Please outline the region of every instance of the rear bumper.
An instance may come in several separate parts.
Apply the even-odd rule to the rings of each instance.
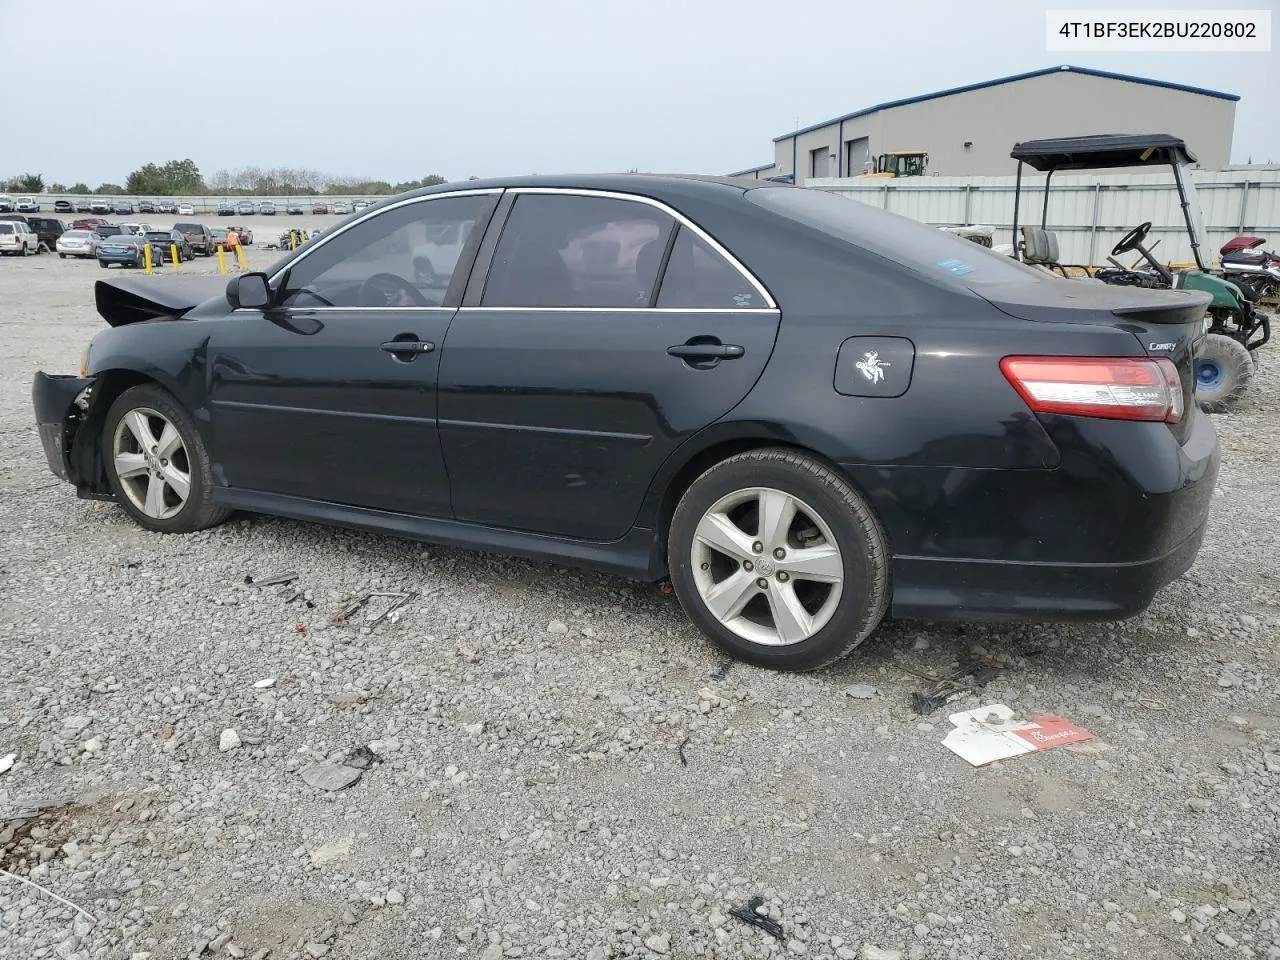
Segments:
[[[1136,616],[1148,607],[1157,592],[1191,568],[1204,536],[1204,525],[1173,550],[1160,557],[1140,563],[1083,565],[949,560],[914,557],[895,557],[893,568],[895,586],[891,610],[894,617],[939,620],[1032,621],[1112,621]]]
[[[77,398],[93,383],[92,378],[81,378],[69,375],[53,375],[37,372],[33,378],[32,397],[37,426],[43,449],[51,471],[61,479],[79,485],[79,478],[73,455],[73,444],[82,422],[83,411],[76,403]]]
[[[937,467],[844,467],[868,496],[886,528],[893,550],[893,615],[929,619],[1038,620],[1115,620],[1137,615],[1149,605],[1156,592],[1192,565],[1207,527],[1219,463],[1219,446],[1211,418],[1196,411],[1181,445],[1165,425],[1065,418],[1049,427],[1062,456],[1059,466],[1049,470],[986,470]]]

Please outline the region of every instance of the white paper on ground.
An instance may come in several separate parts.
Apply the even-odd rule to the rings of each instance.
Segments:
[[[1029,753],[1094,739],[1092,734],[1067,720],[1051,715],[1038,716],[1025,720],[1016,717],[1013,710],[1003,704],[994,704],[948,715],[954,728],[941,743],[974,766],[980,766]]]

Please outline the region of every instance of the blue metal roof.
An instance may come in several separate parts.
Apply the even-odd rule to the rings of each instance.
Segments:
[[[1061,65],[1009,76],[879,104],[797,130],[774,138],[772,142],[779,142],[838,123],[883,110],[917,103],[953,95],[1061,72],[1069,72],[1136,83],[1213,97],[1234,102],[1241,100],[1238,95],[1171,82],[1070,65]]]

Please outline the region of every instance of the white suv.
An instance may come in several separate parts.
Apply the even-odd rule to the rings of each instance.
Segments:
[[[0,221],[0,254],[14,254],[22,256],[39,252],[39,240],[37,235],[31,231],[28,225],[22,221],[7,221]]]

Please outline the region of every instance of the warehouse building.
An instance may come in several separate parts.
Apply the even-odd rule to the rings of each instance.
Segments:
[[[999,176],[1013,173],[1012,146],[1022,140],[1075,135],[1155,131],[1171,133],[1184,139],[1204,169],[1222,169],[1229,163],[1237,95],[1156,80],[1081,67],[1062,65],[872,106],[774,138],[774,162],[732,174],[760,179],[805,180],[811,177],[853,177],[877,169],[881,157],[925,153],[924,175],[957,176]]]

